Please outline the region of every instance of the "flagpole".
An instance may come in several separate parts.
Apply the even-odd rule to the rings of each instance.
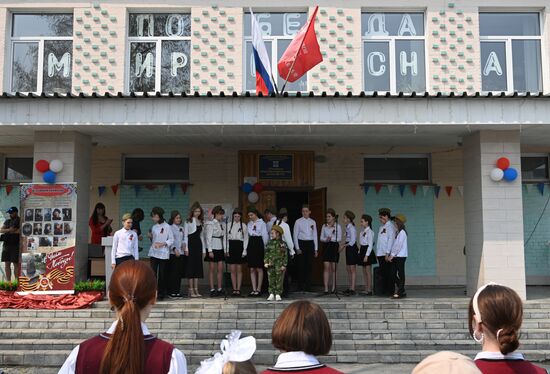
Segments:
[[[292,63],[280,93],[282,95],[284,91],[289,78],[295,64],[297,57],[300,52],[305,41],[305,38],[308,33],[309,29],[314,22],[315,22],[315,18],[318,10],[318,6],[316,6],[311,19],[312,22],[309,22],[308,26],[305,33],[300,45],[300,46],[295,55]]]

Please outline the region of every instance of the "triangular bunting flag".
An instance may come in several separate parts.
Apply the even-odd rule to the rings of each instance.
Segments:
[[[13,190],[13,186],[11,185],[7,185],[5,186],[6,192],[7,197],[9,194],[10,196],[11,191]]]
[[[404,195],[405,187],[407,186],[403,185],[399,185],[399,191],[402,198]]]
[[[176,186],[175,184],[171,184],[169,185],[171,196],[172,197],[173,197],[175,192]]]
[[[440,191],[441,187],[442,186],[437,185],[435,186],[434,187],[434,193],[436,198],[440,197],[439,196]]]
[[[182,183],[181,186],[182,191],[185,195],[186,194],[188,186],[188,183]]]
[[[111,188],[112,192],[113,190],[114,195],[116,195],[118,191],[119,186],[117,183],[116,185],[112,185]]]
[[[430,188],[430,186],[425,185],[423,186],[422,187],[423,191],[423,195],[426,196]]]
[[[377,194],[379,193],[382,187],[382,184],[378,183],[376,184],[375,185],[375,190]]]
[[[452,192],[453,188],[452,186],[445,186],[446,194],[447,192],[448,197],[451,197]]]
[[[134,185],[134,189],[136,197],[137,197],[141,189],[141,185]]]
[[[464,186],[457,186],[457,188],[460,194],[460,196],[463,196],[464,188]]]
[[[537,183],[537,187],[539,191],[542,194],[540,195],[544,195],[544,183]]]
[[[145,187],[146,188],[151,191],[156,189],[157,187],[156,185],[152,184],[146,184]]]
[[[415,184],[414,184],[410,185],[410,187],[411,191],[414,196],[416,195],[417,189],[418,186]]]
[[[366,194],[367,194],[370,187],[370,184],[365,183],[363,186],[364,192]]]
[[[98,190],[99,196],[100,197],[102,196],[106,189],[106,186],[98,186]]]
[[[394,186],[395,185],[389,184],[388,183],[387,187],[390,194],[391,194]]]

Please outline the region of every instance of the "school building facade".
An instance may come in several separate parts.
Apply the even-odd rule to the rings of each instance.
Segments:
[[[308,1],[221,1],[207,5],[199,1],[69,2],[3,2],[0,6],[0,148],[2,163],[0,208],[18,205],[20,182],[42,182],[42,175],[33,167],[36,160],[62,159],[65,168],[57,175],[57,182],[78,182],[77,273],[84,278],[87,265],[88,219],[96,202],[104,202],[117,230],[121,214],[140,206],[147,213],[154,204],[186,214],[192,201],[246,208],[250,203],[241,186],[252,177],[264,186],[256,203],[259,208],[287,206],[295,216],[301,203],[309,202],[321,226],[325,208],[373,215],[377,227],[377,209],[384,206],[408,216],[409,249],[407,283],[421,285],[467,285],[469,294],[489,280],[511,286],[525,299],[527,285],[550,285],[550,192],[549,184],[550,124],[550,77],[548,15],[550,1],[532,0],[527,6],[520,1],[387,1],[382,4],[357,1],[320,1],[315,26],[324,61],[288,88],[285,97],[256,97],[250,30],[250,5],[261,26],[274,71],[278,58],[314,9]],[[514,181],[494,181],[489,177],[500,157],[507,157],[519,175]],[[340,261],[339,284],[345,283],[344,264]],[[272,173],[276,162],[282,174]]]

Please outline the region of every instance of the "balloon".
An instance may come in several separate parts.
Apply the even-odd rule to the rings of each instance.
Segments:
[[[253,191],[257,193],[261,193],[264,189],[264,186],[260,183],[256,183],[253,187]]]
[[[63,168],[63,164],[62,161],[56,159],[51,161],[49,167],[50,170],[56,173],[60,172]]]
[[[55,173],[52,171],[47,171],[43,174],[43,178],[44,182],[51,184],[55,183],[56,179],[56,173]]]
[[[43,173],[49,170],[49,162],[45,160],[41,159],[42,160],[37,161],[35,165],[35,166],[38,171]]]
[[[251,184],[249,183],[244,183],[243,188],[243,192],[245,193],[249,193],[253,191],[253,188]]]
[[[504,173],[500,168],[495,168],[491,171],[490,175],[491,179],[496,182],[497,182],[503,179]]]
[[[503,176],[505,180],[510,182],[515,180],[517,178],[518,174],[517,170],[514,168],[509,168],[504,171],[504,175]]]
[[[510,164],[510,160],[509,159],[505,157],[502,157],[497,160],[497,167],[503,171],[504,171],[509,168]]]
[[[249,202],[254,204],[254,203],[258,202],[259,198],[259,195],[255,192],[250,192],[248,196],[248,200]]]

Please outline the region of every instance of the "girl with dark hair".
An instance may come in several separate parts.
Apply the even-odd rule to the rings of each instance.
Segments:
[[[242,220],[242,212],[238,207],[233,211],[231,223],[228,229],[227,246],[226,245],[227,255],[226,262],[229,266],[231,274],[232,288],[233,286],[232,296],[241,296],[242,274],[242,265],[245,261],[246,253],[245,249],[248,244],[248,231],[247,227]]]
[[[268,235],[265,222],[259,217],[259,212],[253,207],[248,209],[248,216],[249,220],[248,225],[249,241],[246,251],[248,264],[250,271],[252,290],[249,296],[254,297],[260,297],[262,288],[265,248],[268,241]]]
[[[106,332],[85,341],[74,349],[58,373],[65,374],[81,373],[92,374],[135,374],[150,373],[187,374],[187,368],[186,360],[183,353],[170,344],[151,335],[145,323],[155,302],[156,292],[156,278],[152,270],[144,263],[134,260],[130,260],[121,264],[114,270],[110,281],[108,293],[109,301],[116,312],[117,319]]]
[[[222,286],[223,268],[225,258],[224,255],[225,229],[223,223],[225,211],[221,206],[217,205],[212,210],[213,219],[205,225],[206,249],[206,255],[204,260],[209,263],[210,296],[213,297],[224,295],[224,291]],[[217,290],[215,287],[215,275],[217,275]]]
[[[182,224],[182,217],[178,210],[171,211],[171,217],[168,222],[174,236],[174,242],[171,247],[169,264],[168,269],[168,290],[170,298],[177,298],[181,297],[180,291],[181,285],[181,279],[183,278],[186,261],[186,256],[184,256],[186,246],[185,239],[185,228]]]
[[[335,293],[336,285],[336,269],[339,259],[339,246],[342,236],[342,229],[340,225],[336,223],[336,214],[333,208],[328,208],[326,214],[326,223],[322,226],[320,240],[323,244],[323,258],[324,270],[323,274],[324,286],[324,295],[329,295],[329,280],[332,280],[332,285],[331,292]]]
[[[406,297],[405,286],[405,263],[408,256],[408,252],[407,233],[405,229],[405,224],[407,220],[405,215],[401,214],[397,214],[394,218],[393,222],[394,222],[396,228],[395,239],[388,257],[388,262],[391,262],[392,277],[393,281],[392,286],[394,290],[393,299],[398,299]]]
[[[469,306],[469,332],[473,339],[482,346],[482,351],[475,356],[475,363],[482,373],[487,374],[548,374],[546,370],[531,363],[524,358],[522,354],[516,351],[520,344],[519,339],[523,316],[523,307],[521,299],[513,289],[493,283],[480,287],[471,300]]]
[[[355,225],[353,221],[355,217],[354,213],[348,210],[344,213],[345,235],[345,244],[340,247],[340,251],[345,250],[348,277],[349,287],[343,294],[347,296],[352,296],[356,294],[355,288],[356,284],[356,268],[358,255],[357,248],[357,233]]]
[[[103,237],[109,236],[113,230],[110,226],[113,220],[108,218],[106,215],[106,211],[104,203],[97,203],[94,208],[92,215],[89,220],[89,226],[92,232],[90,244],[96,244],[101,245],[101,241]],[[54,221],[55,219],[55,213],[60,209],[54,209]],[[57,213],[60,214],[61,212]]]
[[[185,254],[187,257],[185,276],[189,281],[189,296],[193,298],[203,296],[199,293],[198,286],[198,279],[203,277],[203,264],[202,257],[206,248],[203,228],[204,218],[202,206],[196,201],[191,207],[185,226],[185,230],[187,247]]]
[[[149,233],[149,237],[152,243],[148,254],[150,258],[150,265],[158,279],[158,296],[161,301],[166,294],[167,272],[167,268],[170,256],[170,250],[174,242],[174,236],[171,227],[165,222],[163,209],[159,207],[153,207],[150,215],[154,223],[154,225]]]
[[[143,221],[144,217],[144,213],[143,209],[139,208],[135,208],[132,212],[131,214],[132,218],[132,227],[131,229],[135,231],[137,233],[139,240],[142,240],[142,234],[140,224]]]
[[[373,296],[372,287],[373,280],[372,275],[371,266],[377,263],[376,255],[373,249],[374,233],[372,229],[372,216],[364,214],[361,217],[360,225],[361,229],[359,237],[359,244],[360,248],[359,252],[358,265],[362,267],[365,284],[365,296]]]

